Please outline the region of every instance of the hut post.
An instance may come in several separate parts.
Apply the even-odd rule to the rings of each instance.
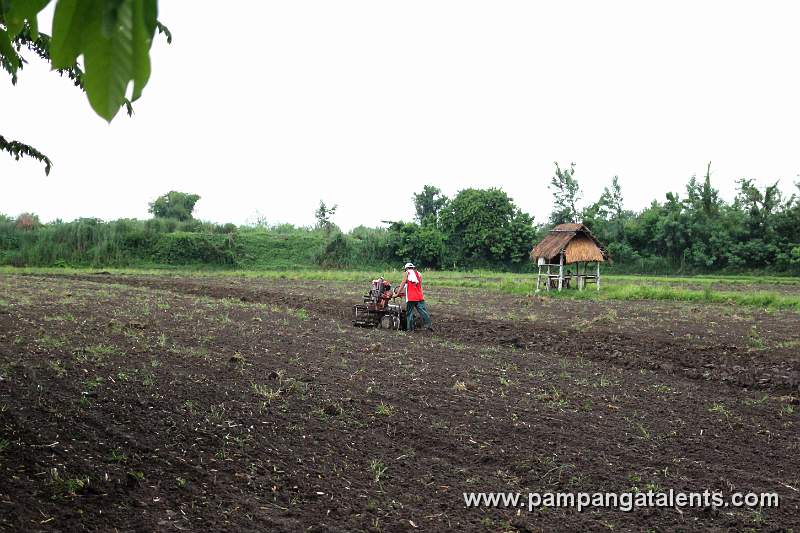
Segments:
[[[551,275],[550,269],[550,265],[549,261],[550,261],[548,258],[547,269],[546,289],[549,293],[550,287],[550,273]]]
[[[588,262],[584,260],[583,268],[583,272],[582,283],[581,287],[583,291],[586,287],[586,278],[588,270]]]
[[[561,291],[563,287],[564,275],[564,252],[562,251],[560,255],[559,272],[559,277],[558,290]]]
[[[599,292],[600,288],[600,263],[598,260],[596,270],[596,288]]]
[[[536,292],[538,293],[540,289],[540,285],[541,269],[541,264],[538,264],[538,270],[536,284]]]

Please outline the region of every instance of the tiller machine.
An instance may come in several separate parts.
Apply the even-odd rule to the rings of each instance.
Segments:
[[[364,296],[363,303],[353,306],[353,325],[361,327],[375,327],[396,330],[406,330],[406,312],[402,305],[391,303],[393,295],[390,283],[382,278],[372,281],[370,291]]]

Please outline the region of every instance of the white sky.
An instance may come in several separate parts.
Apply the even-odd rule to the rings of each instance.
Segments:
[[[714,184],[731,200],[737,177],[752,177],[762,184],[780,179],[783,191],[790,192],[800,170],[800,31],[800,4],[793,2],[655,2],[407,1],[242,1],[229,3],[160,1],[160,18],[176,36],[171,47],[161,37],[153,46],[153,75],[131,119],[121,112],[110,126],[92,112],[84,95],[37,60],[24,69],[15,88],[7,77],[0,79],[0,134],[32,144],[53,158],[55,168],[47,178],[37,161],[18,162],[0,153],[0,213],[36,212],[44,220],[93,216],[105,219],[128,217],[147,218],[147,202],[172,189],[200,194],[195,216],[212,221],[243,223],[258,211],[270,221],[310,225],[319,199],[340,205],[334,221],[345,228],[413,217],[412,193],[431,183],[450,195],[465,187],[500,186],[541,223],[552,209],[548,184],[555,162],[574,163],[587,200],[595,200],[614,174],[619,175],[628,208],[639,209],[671,190],[683,192],[686,180],[712,162]]]

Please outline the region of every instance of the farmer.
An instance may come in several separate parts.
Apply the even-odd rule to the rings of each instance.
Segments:
[[[400,296],[405,288],[406,312],[407,330],[410,331],[414,329],[414,316],[413,311],[416,310],[421,317],[427,330],[433,331],[432,323],[425,304],[422,287],[422,279],[420,274],[411,262],[405,264],[403,269],[405,273],[402,281],[395,291],[394,296]]]

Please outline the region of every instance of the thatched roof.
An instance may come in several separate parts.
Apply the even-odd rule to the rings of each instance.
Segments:
[[[552,229],[548,235],[534,247],[530,254],[531,259],[536,262],[540,257],[549,262],[558,257],[563,251],[565,255],[565,263],[573,263],[581,261],[597,261],[601,262],[610,260],[609,254],[599,242],[583,224],[568,223],[558,225]]]

